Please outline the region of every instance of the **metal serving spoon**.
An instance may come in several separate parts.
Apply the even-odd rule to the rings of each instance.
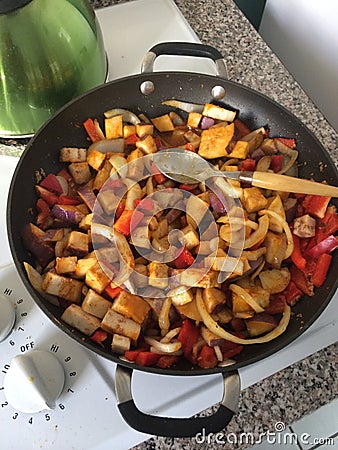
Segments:
[[[338,187],[303,179],[269,172],[249,171],[227,171],[223,172],[216,169],[209,163],[196,153],[178,148],[168,148],[154,154],[153,160],[157,168],[165,175],[169,178],[175,181],[186,184],[192,184],[206,180],[212,177],[219,176],[236,180],[257,187],[278,191],[285,191],[294,193],[318,195],[334,197],[338,197]]]

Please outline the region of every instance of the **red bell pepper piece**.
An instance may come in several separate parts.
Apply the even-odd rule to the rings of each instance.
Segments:
[[[301,250],[300,238],[296,235],[293,235],[294,249],[291,255],[291,259],[294,264],[295,264],[297,268],[303,271],[305,269],[306,265],[306,260],[303,256]]]
[[[63,190],[61,185],[56,175],[52,174],[48,174],[40,183],[39,185],[44,188],[59,195],[63,193]]]
[[[125,208],[125,204],[121,201],[120,201],[117,207],[115,212],[115,216],[116,220],[120,217]]]
[[[331,263],[332,257],[332,255],[324,253],[325,254],[320,255],[318,259],[312,276],[311,277],[311,281],[315,287],[321,287],[325,280]]]
[[[325,212],[326,214],[327,207],[331,199],[331,197],[326,196],[310,195],[306,195],[303,200],[302,205],[304,209],[305,213],[306,213],[319,218],[322,219],[325,217]]]
[[[291,280],[288,285],[286,289],[283,292],[285,299],[288,304],[293,305],[300,299],[303,294],[303,293],[297,286],[295,282]],[[267,312],[268,307],[265,311]]]
[[[162,355],[158,354],[148,351],[140,351],[136,358],[135,362],[140,365],[143,366],[151,366],[156,364],[161,356]]]
[[[142,219],[143,219],[144,215],[141,211],[135,210],[123,210],[123,211],[119,218],[115,221],[114,225],[114,229],[119,232],[125,235],[125,236],[129,236],[132,231],[136,228]]]
[[[185,319],[182,324],[182,326],[177,338],[179,342],[181,342],[183,352],[185,357],[190,361],[192,360],[192,351],[194,346],[198,340],[200,335],[199,330],[190,319]]]
[[[69,183],[73,181],[73,177],[70,174],[67,169],[64,168],[60,170],[57,174],[57,176],[61,176]]]
[[[142,350],[138,349],[136,350],[132,350],[126,351],[124,355],[128,361],[135,362],[137,357],[141,351]]]
[[[136,207],[137,207],[145,211],[152,211],[154,208],[154,203],[152,199],[148,197],[147,197],[143,199],[136,199],[134,203],[136,209]]]
[[[237,118],[234,121],[234,123],[236,131],[236,138],[238,135],[238,139],[240,139],[244,136],[250,133],[251,130],[250,129],[241,119]]]
[[[194,184],[181,184],[179,185],[179,189],[185,190],[190,192],[197,188],[198,187],[198,183]]]
[[[286,302],[286,298],[284,294],[280,293],[272,296],[270,300],[269,305],[265,308],[265,312],[272,315],[279,314],[283,313],[285,306]]]
[[[207,369],[216,367],[218,362],[215,352],[213,348],[207,345],[204,345],[201,350],[198,356],[197,360],[197,364],[202,368]]]
[[[177,363],[179,359],[179,357],[175,355],[164,355],[160,357],[156,364],[159,367],[165,369],[170,367]]]
[[[296,148],[296,140],[293,138],[289,138],[279,137],[275,139],[277,139],[283,143],[287,146],[292,149]]]
[[[254,171],[256,168],[256,162],[254,159],[248,158],[246,159],[244,159],[240,164],[239,169],[245,171]]]
[[[179,269],[183,269],[189,267],[195,260],[194,258],[186,247],[185,246],[182,250],[178,248],[178,256],[175,258],[174,263],[176,268]]]
[[[167,177],[159,171],[159,170],[153,162],[151,168],[152,174],[158,184],[162,184],[166,182],[167,181]]]
[[[301,290],[305,295],[312,296],[314,295],[312,282],[310,282],[304,272],[298,269],[296,266],[292,265],[290,268],[291,280],[292,281],[296,284],[297,288]]]
[[[185,147],[186,150],[191,151],[195,153],[196,153],[196,150],[194,146],[192,145],[194,144],[188,143],[187,143]]]
[[[124,141],[126,146],[131,145],[135,145],[140,139],[137,135],[136,133],[135,133],[131,135],[126,138],[125,139]]]
[[[87,119],[87,120],[83,122],[83,125],[88,135],[92,141],[92,142],[96,142],[101,140],[101,137],[98,132],[95,126],[94,121],[90,118]]]
[[[79,199],[73,196],[65,195],[61,195],[59,198],[57,203],[59,204],[66,205],[78,205],[82,203]]]
[[[224,360],[232,357],[238,354],[242,351],[244,347],[243,346],[233,342],[226,340],[225,341],[221,346],[221,349]]]
[[[111,299],[115,299],[120,293],[122,290],[123,292],[123,288],[119,286],[115,286],[115,287],[111,286],[111,284],[108,284],[104,290],[104,291]]]
[[[101,329],[99,329],[94,332],[94,334],[89,338],[92,340],[98,343],[101,343],[106,340],[108,336],[107,332]]]
[[[271,157],[270,168],[276,173],[280,171],[282,166],[284,156],[282,155],[272,155]]]
[[[55,194],[46,189],[45,188],[38,185],[36,186],[36,190],[39,196],[50,206],[52,206],[57,203],[59,198],[58,195]]]

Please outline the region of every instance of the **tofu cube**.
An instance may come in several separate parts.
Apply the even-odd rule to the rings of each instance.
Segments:
[[[249,142],[238,140],[240,141],[237,141],[232,151],[231,152],[228,156],[230,158],[244,159],[247,158],[248,154],[249,154],[250,148]]]
[[[79,162],[86,162],[87,156],[87,149],[83,148],[69,147],[65,147],[60,150],[60,161],[63,162],[68,162],[72,163]]]
[[[75,278],[85,278],[87,271],[98,262],[96,257],[91,257],[89,258],[78,259],[76,268],[74,274]]]
[[[188,303],[192,302],[194,300],[194,296],[192,290],[193,289],[177,288],[169,293],[168,295],[171,300],[172,304],[176,306],[181,306]]]
[[[102,166],[105,160],[105,154],[94,149],[88,154],[87,159],[88,164],[96,170],[99,170]]]
[[[166,264],[153,261],[151,262],[150,262],[148,266],[149,278],[148,282],[150,286],[156,287],[161,289],[165,289],[168,285],[168,267]]]
[[[56,260],[55,269],[58,274],[70,273],[75,272],[77,264],[77,257],[75,256],[70,256],[66,257],[57,257]]]
[[[124,353],[130,349],[131,343],[131,339],[128,337],[117,334],[114,334],[112,339],[111,348],[112,352],[122,355],[124,355]]]
[[[88,254],[89,248],[88,235],[84,233],[76,231],[73,231],[69,234],[67,242],[66,249],[70,254],[78,256],[83,256],[87,254]]]
[[[234,118],[235,120],[236,112],[234,111],[228,110],[217,105],[211,104],[205,104],[202,114],[202,115],[218,120],[229,122],[233,122]]]
[[[151,119],[151,121],[156,128],[161,132],[172,131],[176,128],[175,127],[169,115],[168,114],[164,114],[166,115],[161,116]]]
[[[149,154],[154,153],[157,151],[157,147],[154,139],[151,135],[147,135],[143,137],[143,138],[136,142],[136,147],[141,150],[146,154]]]
[[[123,137],[123,124],[122,115],[118,115],[116,116],[111,117],[105,119],[105,129],[106,139],[114,139]]]
[[[102,320],[101,324],[101,328],[106,331],[112,333],[116,333],[130,338],[131,339],[136,341],[140,335],[141,327],[139,323],[137,323],[131,319],[127,318],[120,314],[115,312],[111,307],[107,312]]]
[[[86,162],[80,162],[78,163],[71,163],[68,167],[69,171],[73,178],[76,184],[82,184],[86,183],[90,180],[91,176],[90,168],[88,163]]]
[[[81,305],[83,310],[88,313],[100,319],[102,319],[105,315],[108,310],[112,305],[110,301],[106,299],[93,290],[89,289]]]
[[[150,124],[137,124],[136,127],[136,134],[141,138],[147,135],[153,135],[154,130],[154,126]]]
[[[198,128],[199,125],[202,118],[202,114],[194,112],[190,112],[188,116],[187,125],[192,128]]]
[[[268,201],[262,193],[263,192],[259,189],[261,188],[254,187],[249,188],[243,189],[243,200],[244,206],[245,208],[248,213],[256,212],[266,207],[268,203]]]
[[[127,138],[132,135],[136,133],[136,127],[137,126],[128,124],[123,126],[123,137],[126,138]]]
[[[198,234],[191,225],[188,225],[181,230],[183,232],[184,236],[184,244],[189,250],[199,245],[199,238]]]
[[[225,304],[226,300],[226,296],[225,292],[221,291],[220,289],[214,288],[205,288],[202,293],[205,306],[207,310],[210,314],[214,312],[215,309],[221,305]]]
[[[83,283],[82,281],[77,280],[59,275],[52,272],[47,272],[43,279],[42,284],[42,288],[46,293],[60,297],[73,303],[81,303],[81,298]]]
[[[199,155],[207,159],[220,158],[220,157],[229,156],[226,149],[234,135],[234,124],[231,124],[225,127],[212,128],[202,131],[200,144],[198,152]]]
[[[112,307],[114,311],[140,324],[142,324],[149,314],[150,308],[149,304],[139,296],[130,293],[126,291],[122,291],[114,301]]]
[[[96,264],[90,267],[85,276],[85,283],[90,287],[100,294],[102,293],[111,280],[110,279],[105,273],[102,269],[99,263],[97,262]]]
[[[62,313],[61,319],[69,325],[77,329],[88,336],[92,335],[100,326],[100,321],[98,318],[91,315],[87,313],[78,305],[72,304]]]

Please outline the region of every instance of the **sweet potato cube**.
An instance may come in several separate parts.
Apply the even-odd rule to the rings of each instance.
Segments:
[[[133,340],[137,340],[140,334],[141,328],[140,324],[116,312],[111,308],[107,312],[102,320],[101,325],[102,329],[111,333],[116,333],[128,337]]]
[[[200,144],[198,152],[199,155],[207,159],[219,158],[221,157],[228,156],[226,149],[232,138],[234,133],[234,123],[224,127],[212,128],[202,131]]]
[[[83,310],[88,313],[92,315],[101,319],[103,318],[108,310],[112,305],[110,301],[106,299],[93,290],[89,289],[81,305]]]
[[[99,263],[97,261],[97,263],[89,268],[85,276],[85,283],[90,287],[100,294],[106,287],[110,282],[111,281],[110,279],[105,273],[102,269]]]
[[[77,280],[59,275],[52,272],[47,272],[43,279],[42,288],[46,293],[57,296],[74,303],[80,303],[82,291],[83,283],[82,281]]]
[[[243,200],[244,206],[247,212],[249,213],[256,212],[260,210],[265,208],[268,202],[268,201],[262,193],[260,189],[260,188],[255,187],[251,187],[243,190]]]
[[[57,257],[56,260],[55,269],[58,274],[70,273],[75,272],[77,264],[77,257],[75,256],[70,256],[66,257]]]
[[[89,336],[93,334],[100,326],[100,320],[97,318],[87,313],[78,305],[72,304],[62,313],[61,319],[69,325],[77,329],[83,333]]]
[[[67,242],[66,249],[70,254],[78,256],[83,256],[87,254],[89,250],[89,248],[88,235],[77,231],[73,231],[69,234]]]
[[[114,301],[112,308],[114,311],[124,316],[133,320],[138,323],[142,324],[148,315],[150,308],[149,304],[145,300],[138,296],[130,293],[126,291],[122,291]]]

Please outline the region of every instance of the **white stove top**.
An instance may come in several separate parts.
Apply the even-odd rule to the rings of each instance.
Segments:
[[[127,449],[145,440],[149,437],[130,428],[123,420],[118,412],[114,390],[114,380],[115,364],[108,361],[88,351],[62,333],[36,306],[15,272],[6,238],[0,239],[0,294],[5,295],[16,306],[16,325],[8,339],[0,343],[0,445],[4,450],[58,449],[95,450]],[[102,27],[110,65],[110,79],[118,78],[129,74],[138,73],[143,55],[155,43],[171,40],[198,41],[196,36],[171,0],[144,0],[101,9],[97,14]],[[3,390],[3,378],[14,355],[27,353],[32,348],[52,351],[62,364],[66,375],[65,386],[54,410],[32,414],[19,412],[7,403]],[[183,377],[167,377],[136,372],[133,376],[133,391],[136,403],[143,412],[176,417],[188,417],[220,401],[222,394],[222,379],[220,375],[187,378]],[[243,389],[331,344],[338,340],[338,328],[334,319],[338,316],[337,293],[327,309],[313,326],[291,345],[274,355],[252,366],[239,370]],[[0,211],[5,211],[8,187],[17,159],[0,155]],[[213,64],[205,61],[190,61],[185,57],[186,62],[170,60],[170,69],[213,73]],[[5,231],[5,214],[0,215],[0,231]],[[165,60],[159,62],[155,69],[167,69]]]

